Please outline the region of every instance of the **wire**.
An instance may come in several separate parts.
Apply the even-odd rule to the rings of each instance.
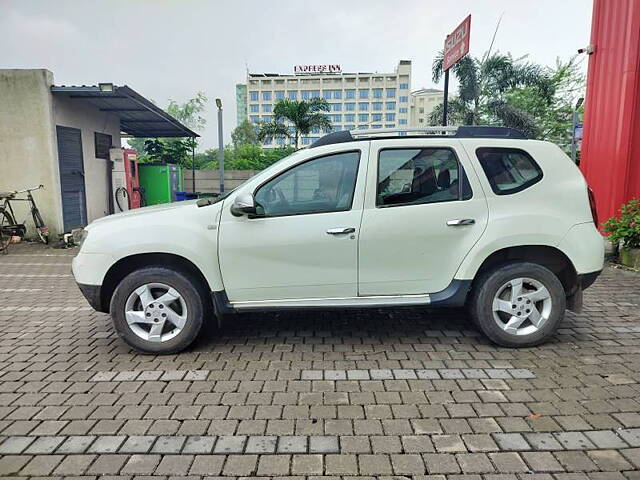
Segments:
[[[120,196],[127,199],[127,204],[128,208],[126,209],[131,209],[131,205],[129,193],[125,187],[120,187],[116,189],[114,196],[115,196],[115,200],[120,212],[121,212],[125,211],[120,203]]]

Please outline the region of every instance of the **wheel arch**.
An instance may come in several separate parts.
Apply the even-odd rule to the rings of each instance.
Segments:
[[[573,295],[579,285],[579,278],[576,270],[573,264],[566,254],[557,248],[551,246],[541,245],[521,245],[502,248],[493,252],[481,263],[474,276],[474,280],[471,288],[473,289],[475,283],[480,276],[485,272],[495,268],[500,265],[519,261],[534,263],[547,268],[554,273],[561,283],[567,296]]]
[[[109,308],[112,296],[117,286],[122,279],[132,272],[144,267],[157,266],[174,269],[195,279],[198,284],[205,294],[205,298],[210,299],[211,288],[205,276],[202,272],[193,262],[186,258],[177,254],[156,252],[158,253],[143,253],[130,255],[120,259],[112,265],[106,273],[104,277],[100,293],[100,307],[102,312],[109,313]]]

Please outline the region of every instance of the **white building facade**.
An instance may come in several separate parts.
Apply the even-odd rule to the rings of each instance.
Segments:
[[[422,127],[430,125],[430,116],[435,107],[442,103],[444,99],[444,92],[440,90],[428,88],[422,88],[411,93],[410,119],[409,123],[411,127]]]
[[[238,109],[238,125],[246,118],[254,124],[273,121],[273,108],[276,102],[283,99],[300,100],[309,100],[313,98],[323,98],[328,102],[330,110],[327,114],[333,125],[333,131],[360,129],[394,128],[410,126],[411,112],[411,61],[402,59],[392,73],[344,73],[338,65],[302,65],[294,67],[294,74],[261,74],[249,73],[245,83],[236,86]],[[315,129],[308,135],[303,135],[300,141],[302,147],[308,145],[328,132]],[[265,147],[275,147],[287,145],[289,141],[283,137],[265,141]]]

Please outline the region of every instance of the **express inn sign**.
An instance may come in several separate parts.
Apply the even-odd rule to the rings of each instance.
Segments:
[[[294,65],[294,74],[311,74],[334,73],[341,73],[341,66],[337,64],[328,64],[324,65]]]

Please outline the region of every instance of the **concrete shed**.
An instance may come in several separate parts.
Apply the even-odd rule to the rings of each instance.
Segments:
[[[198,135],[127,86],[119,87],[108,83],[95,86],[55,86],[52,72],[42,69],[0,69],[0,191],[12,191],[43,184],[46,188],[33,194],[53,237],[111,213],[112,188],[110,179],[111,163],[108,152],[110,147],[120,147],[122,134],[137,137],[194,137]],[[16,202],[16,217],[19,222],[30,218],[23,202]]]

